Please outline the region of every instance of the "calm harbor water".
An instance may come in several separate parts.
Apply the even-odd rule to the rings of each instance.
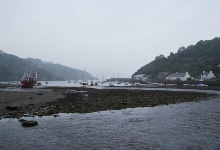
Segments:
[[[45,87],[79,87],[83,86],[79,83],[83,81],[82,80],[78,80],[77,82],[73,81],[69,82],[70,81],[48,81],[47,85],[45,81],[40,81],[36,82],[41,84],[42,85],[38,86],[37,85],[32,88],[35,89]],[[85,85],[85,87],[96,88],[109,87],[109,82],[105,82],[103,83],[97,81],[99,80],[87,80],[88,84],[89,85]],[[9,84],[9,83],[18,86],[16,87],[9,87],[10,90],[16,90],[16,91],[18,90],[23,91],[21,90],[26,90],[28,89],[23,89],[19,87],[20,85],[21,84],[17,81],[13,81],[15,82],[0,82],[0,84]],[[114,85],[114,87],[124,87],[129,86],[129,85],[125,83],[121,83],[119,84],[116,82],[111,82],[112,85]],[[91,81],[92,81],[94,85],[96,81],[97,82],[98,82],[98,86],[91,86]],[[2,90],[4,90],[3,88]]]
[[[60,117],[55,117],[51,116],[47,117],[24,118],[27,119],[37,120],[39,124],[34,127],[22,127],[21,123],[16,119],[0,119],[0,149],[6,150],[17,149],[39,149],[58,150],[62,149],[66,150],[79,149],[107,149],[174,149],[176,150],[181,149],[202,149],[207,150],[220,149],[220,102],[219,98],[212,98],[208,100],[197,102],[191,102],[146,108],[141,108],[107,111],[84,114],[60,114]]]
[[[4,119],[0,120],[0,149],[8,150],[15,149],[44,149],[55,150],[62,149],[66,150],[75,149],[211,149],[220,149],[220,102],[218,98],[211,100],[193,103],[184,103],[165,106],[159,106],[151,108],[144,108],[128,109],[116,111],[108,111],[85,114],[63,114],[59,117],[55,117],[30,118],[38,121],[40,125],[29,128],[22,127],[20,123],[17,119]]]

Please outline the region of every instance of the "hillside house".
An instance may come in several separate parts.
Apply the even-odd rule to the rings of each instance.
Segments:
[[[151,80],[149,79],[153,76],[151,75],[145,75],[144,78],[146,80]]]
[[[187,81],[188,78],[190,78],[190,76],[188,72],[184,73],[180,73],[176,72],[177,73],[169,74],[166,78],[166,80],[174,81],[175,80]]]
[[[157,77],[158,77],[159,80],[165,80],[168,75],[168,72],[162,72],[158,73]]]
[[[203,71],[202,75],[201,73],[201,77],[200,81],[208,80],[216,77],[215,76],[212,72],[213,71],[207,72]]]
[[[138,80],[146,80],[145,74],[140,74],[133,76],[133,79]]]

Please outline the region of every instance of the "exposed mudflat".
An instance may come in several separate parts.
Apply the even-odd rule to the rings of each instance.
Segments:
[[[200,92],[176,91],[153,90],[127,89],[95,89],[87,88],[53,87],[49,87],[51,88],[42,89],[41,92],[30,92],[8,91],[0,91],[0,116],[5,117],[13,118],[17,118],[21,117],[25,115],[30,116],[37,116],[52,115],[60,113],[86,113],[99,111],[112,110],[116,110],[128,108],[145,107],[152,107],[160,105],[165,105],[184,102],[206,100],[210,97],[217,96],[213,94],[204,93]],[[16,110],[10,110],[5,107],[8,106],[17,106]]]

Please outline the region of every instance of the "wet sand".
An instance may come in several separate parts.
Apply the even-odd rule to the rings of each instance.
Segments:
[[[0,91],[0,117],[15,118],[19,118],[23,116],[39,116],[52,115],[60,113],[86,113],[99,111],[112,110],[118,110],[127,108],[146,107],[152,107],[160,105],[165,105],[183,102],[206,100],[210,97],[217,96],[217,95],[198,92],[171,91],[151,90],[127,89],[100,89],[68,87],[49,87],[44,89],[39,90],[25,91]],[[6,109],[6,106],[16,106],[16,110],[10,110]]]

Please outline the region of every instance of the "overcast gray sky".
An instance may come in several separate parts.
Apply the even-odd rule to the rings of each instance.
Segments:
[[[141,67],[153,61],[155,57],[161,54],[167,56],[172,52],[176,53],[179,47],[194,44],[201,40],[209,40],[220,36],[220,0],[0,0],[0,49],[7,53],[15,55],[22,58],[38,58],[44,61],[50,61],[74,68],[83,70],[84,69],[93,75],[101,77],[103,73],[107,78],[113,77],[129,77]]]

